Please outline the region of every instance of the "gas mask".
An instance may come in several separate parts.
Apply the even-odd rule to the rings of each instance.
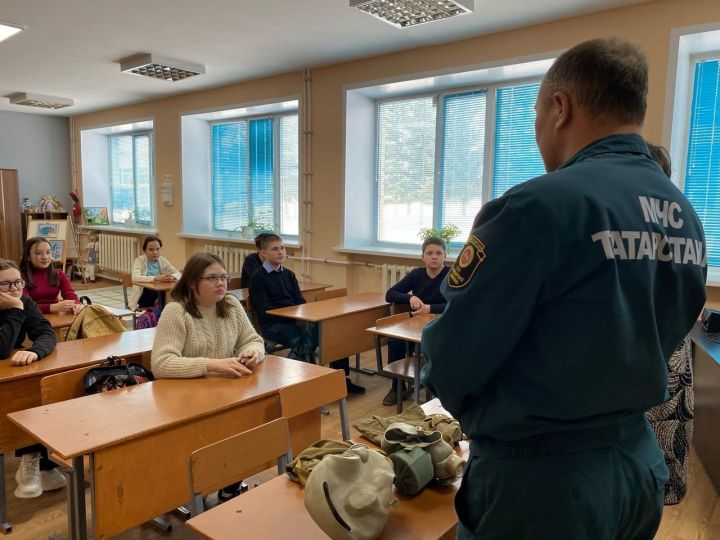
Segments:
[[[370,450],[364,445],[355,445],[340,455],[327,455],[311,472],[305,487],[304,504],[313,519],[324,532],[334,540],[369,540],[379,537],[386,523],[390,506],[395,506],[398,501],[393,495],[392,488],[394,475],[393,468],[388,459],[378,452]]]

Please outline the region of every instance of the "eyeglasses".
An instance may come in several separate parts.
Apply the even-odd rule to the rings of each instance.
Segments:
[[[11,288],[14,286],[16,289],[21,290],[25,287],[26,282],[22,278],[14,281],[4,281],[0,282],[0,292],[10,292]]]
[[[217,284],[222,281],[226,283],[228,283],[231,278],[232,277],[226,274],[220,275],[212,275],[204,276],[200,278],[208,281],[213,284]]]

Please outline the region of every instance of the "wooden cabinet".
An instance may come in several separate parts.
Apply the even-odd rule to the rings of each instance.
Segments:
[[[0,257],[19,262],[21,255],[22,248],[20,202],[17,170],[5,169],[0,169]]]

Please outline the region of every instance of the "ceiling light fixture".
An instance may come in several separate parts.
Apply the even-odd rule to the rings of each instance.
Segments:
[[[0,22],[0,42],[11,37],[16,34],[25,29],[25,27],[6,22]]]
[[[177,81],[201,74],[205,74],[205,68],[203,65],[163,58],[147,53],[142,53],[120,60],[121,71],[147,77],[170,81]]]
[[[74,105],[74,100],[70,99],[52,96],[21,92],[11,94],[5,97],[9,98],[11,104],[21,105],[44,108],[54,109],[58,109]]]
[[[444,19],[472,12],[474,8],[474,0],[350,0],[350,7],[356,8],[399,28],[404,28],[420,24]]]

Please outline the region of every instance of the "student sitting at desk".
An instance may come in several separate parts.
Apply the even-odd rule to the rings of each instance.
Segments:
[[[267,234],[261,240],[261,256],[264,260],[262,267],[253,274],[249,286],[250,299],[257,314],[263,337],[277,342],[292,349],[291,354],[301,360],[313,354],[318,346],[317,326],[307,331],[299,327],[294,321],[266,314],[268,310],[302,304],[306,303],[294,273],[281,265],[286,257],[286,250],[281,238],[274,234]],[[330,367],[344,370],[347,376],[349,372],[349,358],[345,357],[330,363]],[[347,393],[361,394],[365,393],[365,388],[354,383],[346,376]]]
[[[226,294],[229,279],[222,258],[207,252],[199,252],[190,257],[178,282],[170,293],[175,301],[167,305],[159,321],[151,355],[152,373],[159,378],[192,378],[214,373],[236,377],[251,375],[255,366],[264,358],[264,342],[254,329],[240,303],[234,296]],[[226,487],[218,492],[218,500],[222,502],[240,494],[241,482]]]
[[[0,359],[8,359],[12,365],[22,366],[30,364],[50,354],[55,347],[56,337],[49,323],[42,314],[33,300],[23,294],[24,281],[16,263],[0,258]],[[47,450],[41,445],[34,445],[16,450],[16,456],[22,458],[16,476],[18,484],[14,493],[16,497],[23,498],[37,497],[44,492],[62,488],[66,483],[64,476],[57,469],[57,465],[48,459]],[[22,348],[26,338],[33,342],[28,348]]]
[[[143,255],[138,256],[133,263],[132,282],[145,282],[162,281],[169,282],[179,280],[181,273],[165,258],[159,254],[162,247],[162,240],[156,236],[147,236],[143,242]],[[158,298],[158,292],[138,285],[133,285],[129,300],[130,308],[134,310],[138,308],[153,308]]]
[[[269,233],[260,233],[255,238],[256,252],[245,257],[242,267],[241,274],[240,288],[248,288],[250,284],[250,279],[256,270],[262,266],[263,260],[261,256],[261,239]]]
[[[54,268],[51,247],[47,239],[39,237],[30,237],[24,244],[20,267],[21,272],[26,284],[23,294],[31,298],[38,306],[42,313],[54,313],[71,312],[77,314],[83,307],[66,274],[62,271],[58,271]]]
[[[412,314],[431,313],[443,313],[447,302],[440,291],[440,285],[449,271],[449,267],[445,265],[446,253],[446,246],[444,241],[437,237],[429,237],[422,243],[422,260],[425,266],[414,269],[386,292],[386,301],[394,304],[409,305]],[[396,339],[388,339],[388,363],[406,357],[406,341]],[[390,390],[383,399],[383,405],[392,405],[397,402],[398,380],[394,378]],[[409,398],[410,393],[402,381],[400,391],[405,392]],[[410,355],[414,350],[414,344],[410,344]]]

